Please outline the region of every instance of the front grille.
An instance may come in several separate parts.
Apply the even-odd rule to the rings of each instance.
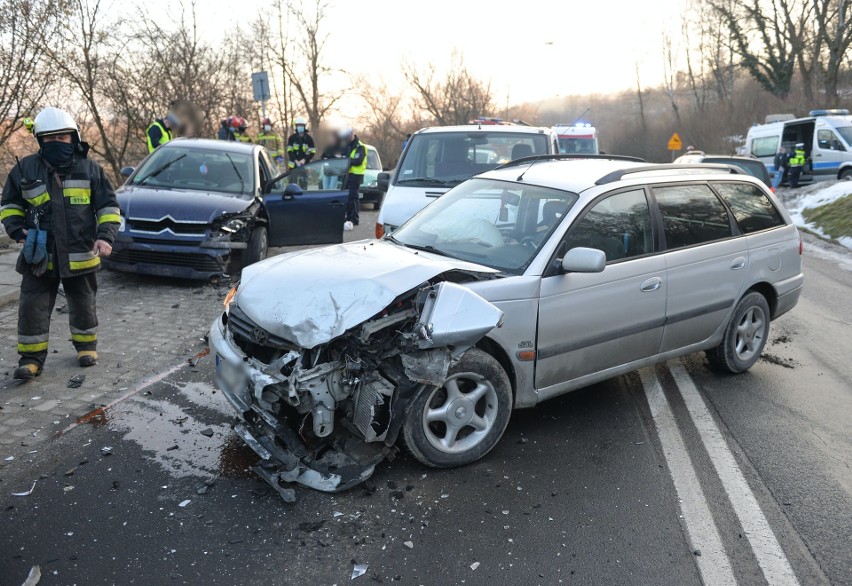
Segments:
[[[203,272],[220,272],[225,269],[216,259],[210,256],[201,254],[190,254],[153,251],[130,250],[126,249],[113,252],[109,258],[111,262],[127,264],[152,264],[188,268]]]
[[[161,239],[133,237],[133,241],[137,243],[161,245],[166,244],[170,246],[186,246],[195,247],[199,246],[200,240],[194,240],[185,241],[177,240],[170,240],[166,241]]]
[[[205,234],[209,226],[204,223],[187,223],[177,222],[167,218],[159,221],[155,221],[135,219],[128,219],[127,224],[130,230],[157,233],[170,228],[174,234]]]
[[[228,320],[228,327],[238,345],[249,355],[263,360],[262,356],[274,350],[287,350],[298,349],[295,345],[283,338],[274,335],[256,324],[235,304],[230,305]],[[259,344],[257,340],[258,336],[267,338]]]

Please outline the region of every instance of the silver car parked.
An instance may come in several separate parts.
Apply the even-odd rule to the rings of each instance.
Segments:
[[[800,236],[784,209],[760,181],[727,166],[651,165],[619,157],[583,158],[554,155],[516,161],[458,185],[383,240],[358,242],[286,254],[248,267],[209,334],[217,365],[216,380],[243,420],[236,429],[262,460],[254,469],[288,500],[294,496],[287,483],[296,482],[325,491],[343,490],[368,478],[377,463],[393,452],[401,439],[417,460],[434,467],[452,467],[470,463],[489,453],[505,431],[512,409],[529,407],[554,396],[672,357],[703,350],[718,368],[738,374],[756,363],[768,338],[770,323],[796,305],[803,285]]]

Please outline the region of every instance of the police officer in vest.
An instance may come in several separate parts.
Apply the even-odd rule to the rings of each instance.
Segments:
[[[292,169],[309,163],[316,153],[315,143],[312,137],[306,128],[307,120],[301,116],[296,118],[294,122],[295,132],[289,136],[287,143],[288,168]]]
[[[283,139],[277,133],[273,131],[273,125],[269,116],[262,119],[262,128],[257,137],[257,143],[264,147],[271,159],[281,165],[284,161]]]
[[[85,367],[97,364],[96,274],[102,257],[109,256],[120,222],[120,212],[112,186],[102,168],[87,157],[89,146],[80,140],[79,130],[73,118],[61,109],[48,107],[38,114],[32,128],[39,145],[39,151],[18,161],[11,169],[2,193],[0,217],[8,236],[24,245],[17,267],[22,276],[18,324],[19,367],[14,372],[14,379],[27,380],[41,374],[47,354],[50,318],[61,281],[68,303],[71,339],[77,351],[78,365]]]
[[[799,181],[806,162],[806,154],[804,150],[804,143],[797,143],[793,154],[789,160],[789,183],[791,188],[799,188]]]
[[[150,124],[146,130],[148,152],[151,153],[159,146],[169,141],[173,138],[173,131],[177,131],[179,124],[179,120],[177,116],[174,112],[169,112],[165,118],[157,119]]]
[[[349,168],[347,180],[348,198],[344,230],[349,232],[354,226],[359,224],[359,189],[363,181],[367,163],[367,153],[366,148],[360,141],[351,128],[341,129],[339,136],[343,145],[344,152],[349,159]]]

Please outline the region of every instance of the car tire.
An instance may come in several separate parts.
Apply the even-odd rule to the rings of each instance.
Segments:
[[[499,362],[483,351],[475,348],[467,351],[457,363],[449,369],[447,381],[440,387],[425,387],[409,407],[403,426],[403,439],[410,453],[423,464],[437,468],[448,468],[466,465],[482,458],[497,444],[508,424],[513,404],[512,390],[509,379]]]
[[[736,374],[745,372],[755,364],[760,357],[769,336],[770,320],[770,309],[766,298],[758,292],[753,291],[746,294],[739,302],[725,331],[722,342],[714,349],[707,352],[708,358],[713,365],[722,370]]]
[[[243,266],[248,266],[266,258],[268,250],[268,234],[266,226],[257,226],[252,232],[246,249],[243,255]]]
[[[847,168],[842,171],[839,175],[839,180],[843,180],[852,181],[852,168]]]

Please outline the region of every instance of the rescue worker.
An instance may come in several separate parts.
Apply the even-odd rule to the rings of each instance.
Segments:
[[[262,128],[257,137],[257,143],[264,147],[271,159],[282,165],[284,161],[283,139],[277,133],[273,132],[273,125],[269,116],[262,119]]]
[[[235,117],[234,121],[235,127],[233,131],[234,140],[241,142],[248,143],[252,142],[251,138],[247,132],[247,122],[245,118],[239,117]]]
[[[217,134],[217,140],[231,141],[235,140],[233,133],[234,128],[232,128],[233,116],[229,116],[228,118],[224,119],[220,122],[220,127]]]
[[[774,158],[774,162],[775,174],[772,183],[772,188],[774,192],[781,184],[788,167],[789,161],[789,157],[785,146],[780,146],[780,147]]]
[[[11,169],[2,193],[0,218],[8,235],[24,246],[16,269],[22,276],[18,323],[19,366],[14,372],[14,379],[29,380],[41,374],[47,354],[50,318],[61,281],[68,304],[71,339],[77,351],[77,363],[83,367],[97,365],[96,273],[102,257],[109,256],[120,222],[120,212],[112,186],[103,169],[87,157],[89,145],[81,141],[78,128],[72,116],[59,108],[47,107],[39,113],[31,127],[39,145],[39,151],[18,161]]]
[[[806,160],[806,155],[804,149],[804,143],[797,143],[793,154],[789,160],[789,184],[791,188],[799,188],[799,182]]]
[[[288,168],[292,169],[298,166],[302,166],[310,162],[316,153],[315,143],[312,137],[306,128],[307,120],[300,116],[294,120],[295,131],[288,139],[287,144]]]
[[[347,180],[348,198],[346,215],[344,225],[344,230],[349,231],[359,224],[359,189],[363,181],[367,163],[367,153],[366,148],[360,141],[352,128],[345,128],[340,132],[339,137],[343,145],[344,151],[349,159],[349,167]]]
[[[148,152],[151,153],[159,146],[169,141],[173,138],[173,131],[177,131],[179,127],[179,120],[176,114],[170,111],[165,118],[155,120],[147,127],[146,132]]]

